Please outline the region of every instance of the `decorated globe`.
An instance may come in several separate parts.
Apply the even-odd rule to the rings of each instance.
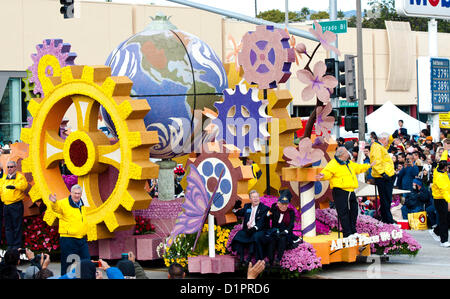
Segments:
[[[144,31],[136,34],[120,44],[108,57],[106,65],[111,66],[112,76],[128,76],[133,82],[131,96],[137,99],[146,98],[152,110],[144,118],[147,131],[158,131],[159,143],[151,148],[150,152],[151,158],[172,158],[190,153],[200,146],[209,137],[204,134],[201,114],[194,114],[194,110],[214,109],[214,102],[219,100],[222,96],[222,91],[228,87],[227,77],[222,62],[213,50],[204,42],[194,35],[178,30],[163,16],[157,16]],[[102,116],[112,135],[117,136],[113,123],[102,107]]]

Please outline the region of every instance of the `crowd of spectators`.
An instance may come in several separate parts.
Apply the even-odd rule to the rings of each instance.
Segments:
[[[430,136],[430,132],[426,129],[421,130],[420,135],[407,135],[407,129],[401,126],[390,137],[390,145],[388,151],[392,158],[394,163],[395,170],[394,189],[410,191],[409,193],[403,193],[399,195],[394,195],[393,205],[401,205],[401,214],[403,219],[407,219],[407,214],[422,211],[427,211],[428,226],[433,227],[436,223],[436,210],[434,206],[431,189],[431,185],[433,181],[433,173],[438,165],[445,150],[450,147],[450,131],[445,129],[441,131],[439,141]],[[364,213],[372,216],[376,216],[376,210],[379,206],[379,202],[375,202],[375,197],[369,198],[361,198],[360,201],[361,208]],[[359,144],[357,140],[345,141],[342,137],[338,141],[338,145],[346,147],[352,154],[351,158],[354,162],[358,162]],[[363,163],[370,163],[369,153],[370,151],[370,145],[365,145],[363,152],[364,156],[362,157]],[[365,175],[366,183],[373,183],[373,179],[371,175],[371,168]]]

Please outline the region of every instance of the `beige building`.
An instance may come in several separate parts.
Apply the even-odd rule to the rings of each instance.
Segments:
[[[255,25],[223,17],[219,15],[188,7],[171,7],[84,1],[80,3],[80,18],[66,19],[59,12],[60,4],[58,0],[0,0],[0,23],[2,42],[0,61],[0,71],[24,71],[32,64],[31,54],[36,52],[36,45],[48,38],[61,38],[72,45],[72,51],[77,53],[76,64],[98,65],[105,63],[109,54],[118,44],[134,34],[142,31],[155,15],[160,12],[171,17],[170,21],[179,29],[196,35],[210,45],[223,60],[232,50],[232,44],[227,37],[232,36],[238,43],[246,31],[255,30]],[[371,113],[374,107],[381,105],[388,100],[399,106],[415,117],[417,100],[416,57],[428,55],[428,37],[426,32],[411,32],[408,23],[390,23],[387,30],[363,29],[364,71],[367,113]],[[293,64],[289,86],[294,99],[295,114],[307,111],[307,106],[314,106],[314,101],[305,102],[299,97],[304,86],[296,78],[296,71],[307,63],[307,57],[302,57],[299,66]],[[356,55],[356,28],[349,28],[348,33],[339,35],[338,46],[342,54],[341,59],[346,54]],[[438,38],[439,56],[450,57],[450,35],[439,33]],[[304,42],[310,51],[315,47],[316,43],[296,36],[296,42]],[[320,48],[313,62],[329,57],[329,53]],[[307,31],[309,26],[291,25]]]

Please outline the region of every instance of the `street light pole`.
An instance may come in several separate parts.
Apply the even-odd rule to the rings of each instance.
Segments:
[[[334,134],[337,140],[340,136],[340,131],[341,117],[339,111],[339,97],[335,97],[330,99],[332,104],[332,108],[333,108],[337,109],[338,113],[337,114],[338,119],[335,122],[332,132]],[[330,21],[336,20],[337,18],[337,5],[336,0],[329,0],[329,17]],[[336,61],[336,69],[337,71],[335,75],[337,79],[339,79],[338,62],[338,56],[335,52],[331,51],[330,52],[330,57],[335,59]],[[336,34],[336,39],[334,43],[331,44],[335,47],[338,48],[338,34]]]
[[[359,141],[365,141],[365,105],[364,107],[365,99],[364,79],[363,68],[363,60],[362,29],[362,25],[361,14],[362,16],[361,7],[361,0],[356,0],[356,10],[357,18],[356,16],[357,32],[357,52],[358,74],[358,123]]]

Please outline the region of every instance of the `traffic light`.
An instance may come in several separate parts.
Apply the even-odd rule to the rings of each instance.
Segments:
[[[346,115],[344,121],[344,127],[346,131],[353,131],[353,132],[358,130],[358,116],[356,115]]]
[[[355,75],[355,67],[354,58],[357,56],[349,55],[345,55],[344,61],[339,62],[338,66],[339,72],[339,79],[338,77],[339,85],[339,96],[346,99],[350,102],[356,101]]]
[[[60,13],[63,14],[65,19],[74,17],[74,0],[60,0],[60,4],[63,5],[60,9]]]
[[[337,73],[336,68],[336,60],[333,58],[327,58],[329,59],[325,59],[326,71],[325,75],[336,77]],[[338,97],[338,86],[336,86],[331,93],[330,98],[334,98]]]

